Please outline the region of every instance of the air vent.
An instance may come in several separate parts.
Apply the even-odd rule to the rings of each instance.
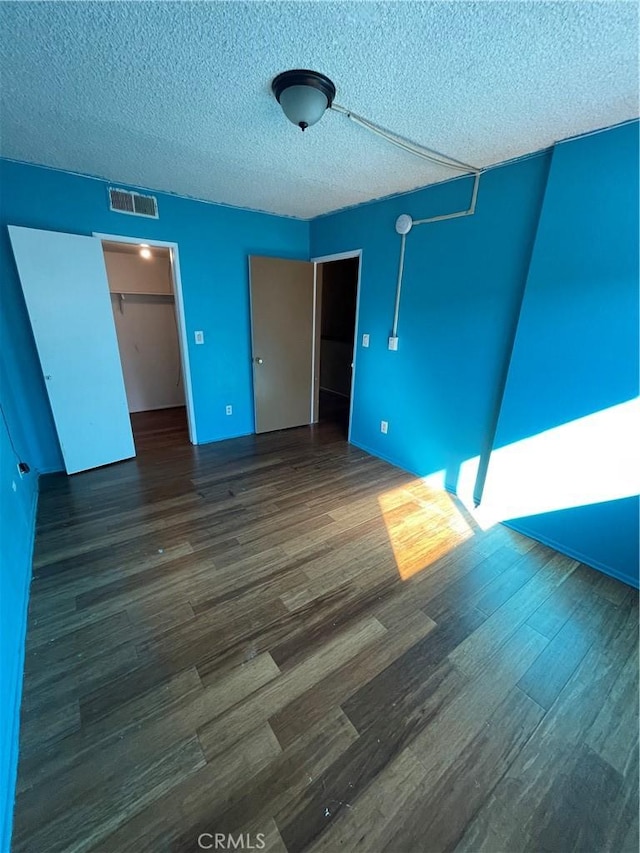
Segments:
[[[110,208],[112,211],[153,218],[158,218],[157,202],[155,197],[141,194],[129,191],[123,189],[109,188]]]

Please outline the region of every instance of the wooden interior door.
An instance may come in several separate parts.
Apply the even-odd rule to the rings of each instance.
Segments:
[[[73,473],[97,467],[134,456],[135,452],[101,243],[98,238],[12,226],[7,226],[42,369],[67,473]]]
[[[308,424],[312,421],[312,402],[314,343],[313,328],[314,306],[314,264],[307,262],[252,256],[250,260],[250,277],[255,428],[260,433]]]

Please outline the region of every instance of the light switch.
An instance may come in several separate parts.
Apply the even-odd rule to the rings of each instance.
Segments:
[[[362,337],[362,345],[365,349],[369,347],[369,334],[363,334]]]
[[[199,345],[204,343],[204,335],[203,331],[195,331],[194,334],[195,342],[198,346]]]
[[[398,349],[398,337],[391,336],[388,340],[388,349],[392,351],[397,351]]]

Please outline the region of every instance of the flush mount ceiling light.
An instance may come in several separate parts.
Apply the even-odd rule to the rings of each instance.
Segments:
[[[272,82],[272,92],[289,120],[303,131],[308,127],[313,125],[321,119],[326,109],[331,107],[336,93],[335,85],[329,78],[318,72],[302,69],[296,69],[280,73]]]

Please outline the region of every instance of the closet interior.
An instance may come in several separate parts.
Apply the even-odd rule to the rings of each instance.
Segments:
[[[140,449],[141,444],[150,444],[161,448],[163,441],[189,443],[183,373],[180,349],[170,248],[137,244],[103,241],[102,244],[129,412],[136,446]]]

